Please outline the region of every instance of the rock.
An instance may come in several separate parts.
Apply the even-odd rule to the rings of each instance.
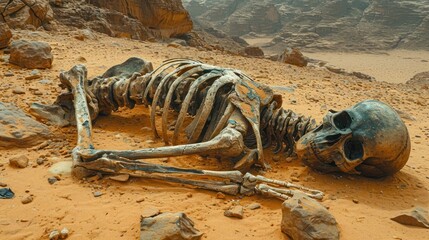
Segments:
[[[23,88],[19,87],[15,87],[12,91],[12,93],[17,94],[25,94],[25,90]]]
[[[105,0],[90,0],[89,3],[99,7],[112,10],[117,11],[138,20],[140,22],[146,27],[155,31],[163,37],[171,37],[186,33],[191,31],[193,27],[193,24],[189,14],[183,7],[181,1],[177,0],[161,0],[157,1],[143,0],[119,0],[115,1]]]
[[[53,13],[48,0],[12,0],[10,1],[1,1],[0,6],[1,11],[2,9],[2,15],[6,23],[13,29],[19,28],[20,29],[27,29],[34,30],[42,26],[46,30],[52,30],[51,22],[53,21]]]
[[[282,215],[281,230],[292,239],[333,239],[331,240],[339,239],[339,230],[335,219],[328,211],[328,210],[317,201],[303,194],[297,193],[291,198],[285,201],[282,205]]]
[[[308,62],[301,52],[298,49],[294,48],[286,48],[284,52],[280,56],[278,61],[289,64],[301,67],[303,67],[307,66]]]
[[[0,22],[0,49],[8,47],[10,40],[12,37],[12,33],[9,27],[6,23]]]
[[[167,240],[171,239],[180,240],[196,240],[201,239],[202,233],[195,229],[193,221],[187,217],[185,213],[164,213],[153,217],[142,217],[140,227],[141,230],[140,235],[140,240],[147,240],[151,239],[155,240]]]
[[[405,83],[408,85],[410,85],[415,86],[422,89],[429,89],[429,71],[425,72],[422,72],[417,74]]]
[[[124,174],[120,175],[111,176],[108,178],[115,181],[124,182],[128,181],[130,176],[127,174]]]
[[[87,29],[81,29],[83,30],[79,30],[74,37],[79,40],[83,41],[87,39],[92,40],[96,40],[97,38],[97,36],[91,31],[93,30]]]
[[[58,240],[60,237],[60,232],[57,230],[53,230],[49,235],[49,240]]]
[[[41,75],[39,71],[38,70],[35,70],[31,71],[30,75],[25,77],[25,80],[32,80],[41,78]]]
[[[226,196],[224,196],[226,195],[221,192],[217,192],[216,197],[218,199],[225,199]]]
[[[29,160],[26,155],[19,155],[14,157],[13,156],[10,160],[9,158],[9,163],[12,167],[21,168],[26,168],[28,166]]]
[[[410,211],[411,212],[404,213],[396,217],[390,219],[401,224],[425,228],[429,228],[429,215],[428,211],[420,207],[415,207],[415,208]]]
[[[261,205],[258,203],[252,203],[248,205],[247,208],[251,210],[255,210],[261,208]]]
[[[10,71],[8,71],[5,73],[4,74],[5,77],[9,77],[14,76],[14,73],[13,72],[9,70]]]
[[[53,177],[49,177],[48,179],[48,183],[52,185],[53,184],[58,181],[57,178]]]
[[[259,47],[253,47],[249,46],[244,48],[244,52],[249,56],[258,57],[263,57],[264,55],[264,54],[263,50]]]
[[[243,217],[244,211],[242,206],[238,205],[234,206],[224,212],[224,216],[237,218],[242,219]]]
[[[103,195],[103,193],[99,191],[95,191],[97,192],[93,192],[93,196],[95,197],[99,197]]]
[[[146,218],[153,217],[160,214],[160,210],[158,208],[151,206],[146,206],[143,210],[141,214],[141,215],[142,218]]]
[[[62,239],[66,239],[69,235],[69,230],[67,228],[63,228],[60,232],[60,238]]]
[[[9,62],[18,66],[31,69],[40,68],[40,69],[49,68],[52,66],[53,56],[51,52],[51,48],[49,44],[44,42],[33,41],[21,40],[16,40],[11,43],[10,51],[10,57]]]
[[[21,200],[22,204],[27,204],[32,202],[33,201],[33,197],[31,195],[28,195],[24,196]]]
[[[24,148],[34,146],[43,142],[51,136],[51,132],[47,126],[36,121],[26,115],[23,111],[12,104],[0,103],[0,149],[5,148],[10,148],[17,147]]]

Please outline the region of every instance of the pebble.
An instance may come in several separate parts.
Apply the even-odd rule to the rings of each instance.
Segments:
[[[0,182],[0,187],[7,187],[7,184],[2,182]]]
[[[117,175],[108,177],[112,180],[121,182],[125,182],[129,180],[129,175],[127,174],[123,174],[121,175]]]
[[[301,180],[296,177],[291,177],[291,180],[294,182],[298,182]]]
[[[51,185],[58,181],[58,179],[54,177],[49,177],[48,180],[49,184],[51,184]]]
[[[67,228],[63,228],[60,233],[60,238],[62,239],[66,239],[69,235],[69,230]]]
[[[30,195],[26,195],[28,196],[24,196],[21,200],[22,204],[27,204],[32,202],[33,201],[33,197]]]
[[[93,192],[94,197],[99,197],[103,195],[103,193],[99,191],[95,191],[97,192]]]
[[[12,93],[17,94],[25,94],[25,90],[24,89],[20,87],[17,87],[13,89],[12,92]]]
[[[216,194],[216,198],[219,199],[225,199],[225,195],[223,193],[219,192]]]
[[[36,161],[36,162],[38,165],[42,165],[44,163],[45,159],[41,158],[38,158]]]
[[[355,199],[351,200],[354,202],[352,203],[358,204],[359,202],[359,200]]]
[[[243,217],[243,211],[244,211],[242,206],[238,205],[237,206],[233,206],[233,207],[229,209],[224,212],[224,216],[236,218],[242,219]]]
[[[14,73],[10,71],[7,71],[4,75],[5,77],[9,77],[14,76]]]
[[[187,195],[185,195],[189,198],[192,198],[193,196],[193,194],[191,193],[187,193]]]
[[[9,160],[9,164],[13,167],[22,168],[24,168],[28,166],[29,159],[24,155],[20,155],[13,157]]]
[[[258,203],[252,203],[248,205],[247,208],[251,210],[255,210],[261,208],[261,205]]]
[[[57,230],[53,230],[49,235],[49,240],[58,240],[60,236],[60,232]]]
[[[145,201],[145,197],[144,199],[143,197],[136,200],[137,203],[141,203],[141,202]]]
[[[32,80],[41,78],[40,72],[37,70],[33,70],[29,76],[25,77],[25,80]]]

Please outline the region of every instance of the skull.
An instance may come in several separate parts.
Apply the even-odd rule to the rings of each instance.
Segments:
[[[381,177],[393,174],[401,169],[406,163],[409,157],[411,147],[408,131],[398,114],[388,105],[376,100],[368,100],[359,103],[351,108],[338,112],[331,110],[324,118],[322,124],[315,129],[304,135],[296,144],[296,151],[298,156],[308,165],[313,168],[323,172],[329,172],[340,171],[353,174],[359,174],[369,177]]]

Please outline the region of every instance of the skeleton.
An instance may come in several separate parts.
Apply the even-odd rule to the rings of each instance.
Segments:
[[[395,173],[405,165],[410,153],[410,142],[407,129],[394,110],[385,104],[374,100],[361,102],[352,108],[339,112],[331,111],[317,129],[314,120],[297,115],[293,111],[282,109],[282,96],[274,94],[271,88],[254,81],[244,73],[234,69],[221,68],[195,61],[184,59],[169,60],[153,71],[152,64],[138,58],[131,58],[122,64],[113,67],[104,74],[91,80],[87,80],[87,69],[82,65],[76,65],[70,71],[60,73],[61,83],[68,91],[58,96],[57,101],[51,106],[36,104],[32,106],[34,114],[62,123],[74,122],[77,126],[78,142],[72,153],[75,171],[89,170],[112,174],[125,174],[185,184],[234,195],[239,194],[249,195],[260,194],[286,199],[298,190],[316,199],[323,199],[323,192],[287,182],[252,175],[248,171],[251,166],[258,165],[263,168],[270,168],[264,160],[263,149],[273,146],[275,155],[283,151],[287,157],[295,153],[309,166],[324,172],[338,171],[372,177],[380,177]],[[154,136],[162,138],[167,146],[162,147],[123,151],[95,149],[92,142],[92,121],[100,114],[108,114],[122,107],[133,108],[137,103],[151,108],[150,120]],[[149,159],[179,156],[192,154],[231,159],[235,164],[233,171],[215,171],[179,168],[151,163],[142,159]],[[162,116],[161,130],[156,128],[157,110]],[[185,133],[188,143],[179,143],[181,134]],[[192,179],[191,176],[200,176],[217,180]],[[185,127],[185,117],[194,119]],[[177,116],[175,121],[170,121],[173,114]]]

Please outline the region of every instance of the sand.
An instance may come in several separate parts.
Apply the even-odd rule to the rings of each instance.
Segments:
[[[333,65],[346,69],[348,71],[357,71],[362,72],[374,77],[377,81],[383,81],[395,83],[404,83],[412,78],[415,74],[426,71],[429,71],[429,51],[392,50],[378,53],[357,53],[349,52],[345,53],[339,52],[304,52],[304,55],[316,59],[326,61]]]
[[[343,239],[426,239],[429,233],[427,229],[403,226],[389,219],[415,206],[429,207],[429,121],[429,91],[403,85],[383,82],[369,82],[350,77],[341,76],[322,70],[300,68],[266,60],[227,55],[218,51],[206,52],[187,47],[173,48],[163,44],[111,38],[101,34],[97,40],[76,41],[73,32],[43,33],[15,32],[15,38],[35,39],[49,42],[53,48],[54,62],[52,69],[40,70],[43,79],[49,80],[48,85],[35,80],[27,81],[23,79],[32,71],[6,64],[0,64],[1,75],[10,69],[16,75],[0,79],[0,102],[13,102],[27,111],[32,102],[52,103],[60,90],[57,76],[61,69],[68,69],[85,59],[91,77],[101,74],[111,66],[122,62],[133,55],[153,62],[155,67],[168,58],[189,57],[213,64],[241,69],[259,81],[270,85],[294,87],[294,92],[280,92],[284,98],[283,107],[292,109],[297,112],[321,120],[327,109],[343,109],[365,99],[378,99],[390,104],[416,120],[405,119],[412,140],[412,150],[410,158],[403,170],[393,176],[378,180],[339,174],[323,174],[313,171],[296,160],[288,163],[283,156],[278,162],[273,161],[271,151],[265,150],[265,157],[272,166],[272,170],[264,172],[252,170],[267,177],[289,181],[293,177],[298,178],[300,184],[322,190],[327,194],[322,202],[337,219]],[[138,239],[140,215],[146,208],[157,207],[161,212],[184,211],[195,223],[196,228],[204,233],[204,239],[288,239],[280,230],[281,210],[281,201],[259,196],[248,197],[228,196],[224,199],[216,199],[216,193],[157,181],[133,178],[125,183],[105,179],[76,180],[66,173],[60,175],[61,180],[52,185],[46,180],[54,175],[49,168],[56,163],[71,161],[70,153],[76,142],[76,127],[57,128],[49,126],[55,133],[52,144],[43,150],[23,149],[0,150],[0,181],[7,184],[17,196],[10,200],[0,200],[0,239],[46,239],[50,231],[67,227],[71,232],[69,239]],[[123,109],[107,117],[100,117],[94,125],[95,142],[96,148],[133,149],[162,146],[162,141],[153,138],[149,129],[148,110],[143,107],[137,107],[132,110]],[[231,162],[194,156],[188,157],[169,158],[167,164],[177,166],[204,169],[228,170],[232,166]],[[231,219],[223,215],[225,209],[237,202],[244,206],[257,202],[261,204],[261,208],[256,210],[245,209],[244,219]],[[30,166],[24,169],[13,169],[8,164],[8,158],[24,152],[30,159]],[[33,194],[33,202],[23,205],[20,199],[27,194]],[[25,95],[12,94],[12,89],[19,86],[27,90]],[[43,165],[36,165],[36,159],[44,155],[47,160]],[[39,89],[44,95],[34,95],[29,87]],[[103,196],[93,197],[96,191],[102,192]]]

